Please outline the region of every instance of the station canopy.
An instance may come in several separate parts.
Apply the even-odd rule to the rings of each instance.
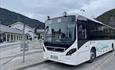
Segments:
[[[22,34],[22,31],[18,29],[15,28],[11,28],[7,26],[0,24],[0,33],[13,33]]]

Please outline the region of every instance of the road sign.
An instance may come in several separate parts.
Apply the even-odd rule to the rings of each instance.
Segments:
[[[24,51],[28,51],[29,49],[29,47],[27,43],[21,43],[21,49],[19,50]]]

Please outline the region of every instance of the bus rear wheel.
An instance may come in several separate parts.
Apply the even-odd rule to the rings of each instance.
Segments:
[[[90,54],[90,58],[89,62],[91,63],[95,60],[96,56],[96,50],[95,49],[91,49]]]

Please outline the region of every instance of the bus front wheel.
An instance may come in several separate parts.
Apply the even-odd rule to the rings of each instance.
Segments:
[[[112,42],[112,51],[114,51],[114,44]]]
[[[93,47],[90,52],[90,58],[89,62],[91,63],[95,60],[96,56],[96,51]]]

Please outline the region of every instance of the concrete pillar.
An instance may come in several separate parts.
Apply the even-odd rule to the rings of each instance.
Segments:
[[[13,34],[13,40],[15,43],[15,34]]]
[[[17,41],[17,38],[15,33],[15,41]]]
[[[7,33],[5,33],[6,41],[7,43]]]
[[[17,34],[15,34],[15,39],[17,42]]]
[[[11,43],[13,40],[13,34],[11,34]]]
[[[20,35],[18,35],[18,40],[20,40]]]
[[[13,41],[15,41],[14,34],[13,35]]]
[[[11,34],[9,32],[9,42],[11,42]]]
[[[12,34],[12,41],[14,41],[14,37],[12,33],[11,36]]]
[[[12,41],[14,41],[13,33],[12,35],[11,33],[12,37]]]
[[[9,42],[9,34],[7,32],[7,42]]]
[[[22,35],[20,36],[21,38],[22,41]]]
[[[16,42],[16,38],[15,37],[16,37],[14,33],[14,42],[15,40]]]

